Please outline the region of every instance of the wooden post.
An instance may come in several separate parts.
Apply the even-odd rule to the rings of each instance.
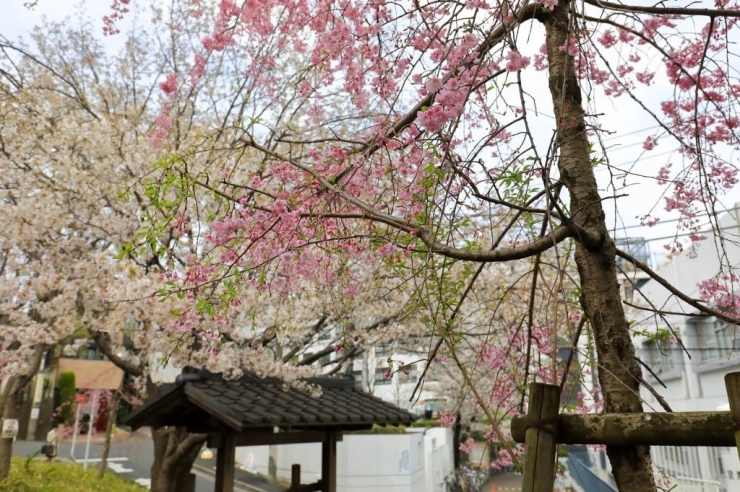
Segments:
[[[235,432],[227,432],[222,435],[221,445],[217,451],[217,463],[214,492],[234,492],[235,451],[236,437]]]
[[[328,430],[327,433],[326,438],[322,444],[322,463],[321,492],[336,492],[336,444],[337,438],[336,431]]]
[[[300,464],[293,464],[291,467],[291,477],[290,492],[297,492],[300,490],[301,478],[301,468]]]
[[[738,455],[740,458],[740,372],[727,373],[725,377],[725,382],[730,408],[730,412],[733,422],[733,426],[735,442],[738,451]]]
[[[528,421],[525,440],[524,469],[522,492],[552,492],[554,485],[556,466],[556,450],[557,420],[559,413],[560,386],[532,383],[530,387],[529,402],[527,417]]]

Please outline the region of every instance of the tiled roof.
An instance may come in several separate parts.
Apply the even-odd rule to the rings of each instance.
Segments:
[[[219,423],[237,431],[252,429],[271,429],[276,426],[296,430],[324,429],[347,430],[370,428],[373,424],[388,425],[408,424],[416,420],[415,416],[393,405],[354,388],[354,380],[350,377],[326,377],[307,379],[307,383],[318,385],[322,391],[320,396],[316,397],[302,390],[284,387],[284,383],[277,379],[264,379],[249,375],[236,380],[225,380],[219,375],[202,373],[182,375],[178,383],[165,389],[134,412],[128,419],[128,424],[135,428],[150,425],[184,425],[194,432],[206,432],[215,430]]]

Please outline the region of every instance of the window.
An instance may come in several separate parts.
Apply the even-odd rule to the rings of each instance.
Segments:
[[[83,346],[78,349],[76,356],[76,358],[80,359],[95,360],[103,360],[103,356],[99,349],[95,343],[90,343],[89,345]]]
[[[387,369],[381,368],[375,370],[375,385],[382,385],[391,384],[392,380],[392,376],[386,379],[386,375]]]
[[[318,365],[324,366],[328,365],[333,362],[334,358],[333,356],[334,352],[330,352],[330,353],[322,355],[318,360],[315,360],[312,364],[318,363]],[[318,353],[312,353],[308,352],[310,353],[305,353],[300,356],[299,360],[302,362],[315,357]]]
[[[487,452],[486,454],[487,449],[485,445],[481,446],[482,445],[474,445],[472,452],[469,456],[469,463],[478,465],[484,463],[484,461],[487,457]]]
[[[403,383],[414,382],[417,380],[418,369],[416,364],[412,364],[412,365],[400,367],[398,372],[399,376],[399,382]]]
[[[392,355],[392,345],[390,344],[382,343],[375,346],[375,356],[384,358],[388,357]]]
[[[725,359],[738,347],[737,331],[737,327],[716,319],[703,320],[696,324],[696,339],[697,343],[696,348],[699,353],[699,360],[703,362],[706,361],[715,361]]]
[[[728,479],[733,480],[734,478],[734,476],[733,471],[729,470],[727,471],[728,477]]]
[[[558,338],[558,345],[564,347],[557,350],[557,362],[558,372],[562,374],[567,368],[569,377],[566,379],[566,383],[561,396],[561,402],[567,405],[577,405],[578,397],[582,389],[582,369],[579,363],[579,358],[570,346],[572,341],[561,338]]]
[[[355,390],[356,389],[362,391],[363,389],[363,375],[362,370],[356,370],[352,372],[354,383]]]
[[[324,366],[329,365],[332,361],[332,353],[330,353],[322,356],[318,361],[319,365]]]
[[[674,349],[668,340],[648,340],[643,343],[644,361],[656,375],[664,374],[674,369],[675,364],[673,355]]]

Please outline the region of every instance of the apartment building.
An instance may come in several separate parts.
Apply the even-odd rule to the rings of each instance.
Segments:
[[[711,411],[728,408],[723,376],[729,372],[740,371],[740,334],[739,327],[714,318],[701,315],[697,309],[678,299],[655,280],[646,280],[633,295],[632,303],[642,305],[645,309],[631,309],[630,315],[635,323],[636,343],[638,355],[648,370],[643,370],[645,378],[665,399],[673,411]],[[680,253],[666,257],[656,269],[657,274],[694,299],[701,298],[699,284],[732,267],[740,266],[740,217],[737,206],[718,218],[722,236],[706,232],[706,239],[688,246]],[[689,447],[652,447],[652,453],[655,464],[675,481],[678,490],[690,492],[728,492],[740,490],[740,463],[736,449]],[[648,410],[664,411],[655,397],[647,390],[642,391]]]

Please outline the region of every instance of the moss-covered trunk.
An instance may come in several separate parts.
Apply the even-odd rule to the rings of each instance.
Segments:
[[[581,281],[583,310],[593,329],[599,364],[599,381],[604,395],[606,412],[628,413],[643,412],[639,392],[640,373],[621,300],[621,294],[616,274],[614,241],[609,236],[596,180],[591,162],[580,88],[574,72],[574,61],[565,48],[570,46],[570,38],[575,35],[570,0],[560,0],[550,15],[539,16],[545,27],[549,66],[549,86],[558,123],[559,165],[560,178],[569,191],[571,220],[582,228],[590,240],[579,239],[576,249],[576,261]],[[633,492],[656,491],[648,447],[619,447],[609,446],[607,452],[619,490]]]

